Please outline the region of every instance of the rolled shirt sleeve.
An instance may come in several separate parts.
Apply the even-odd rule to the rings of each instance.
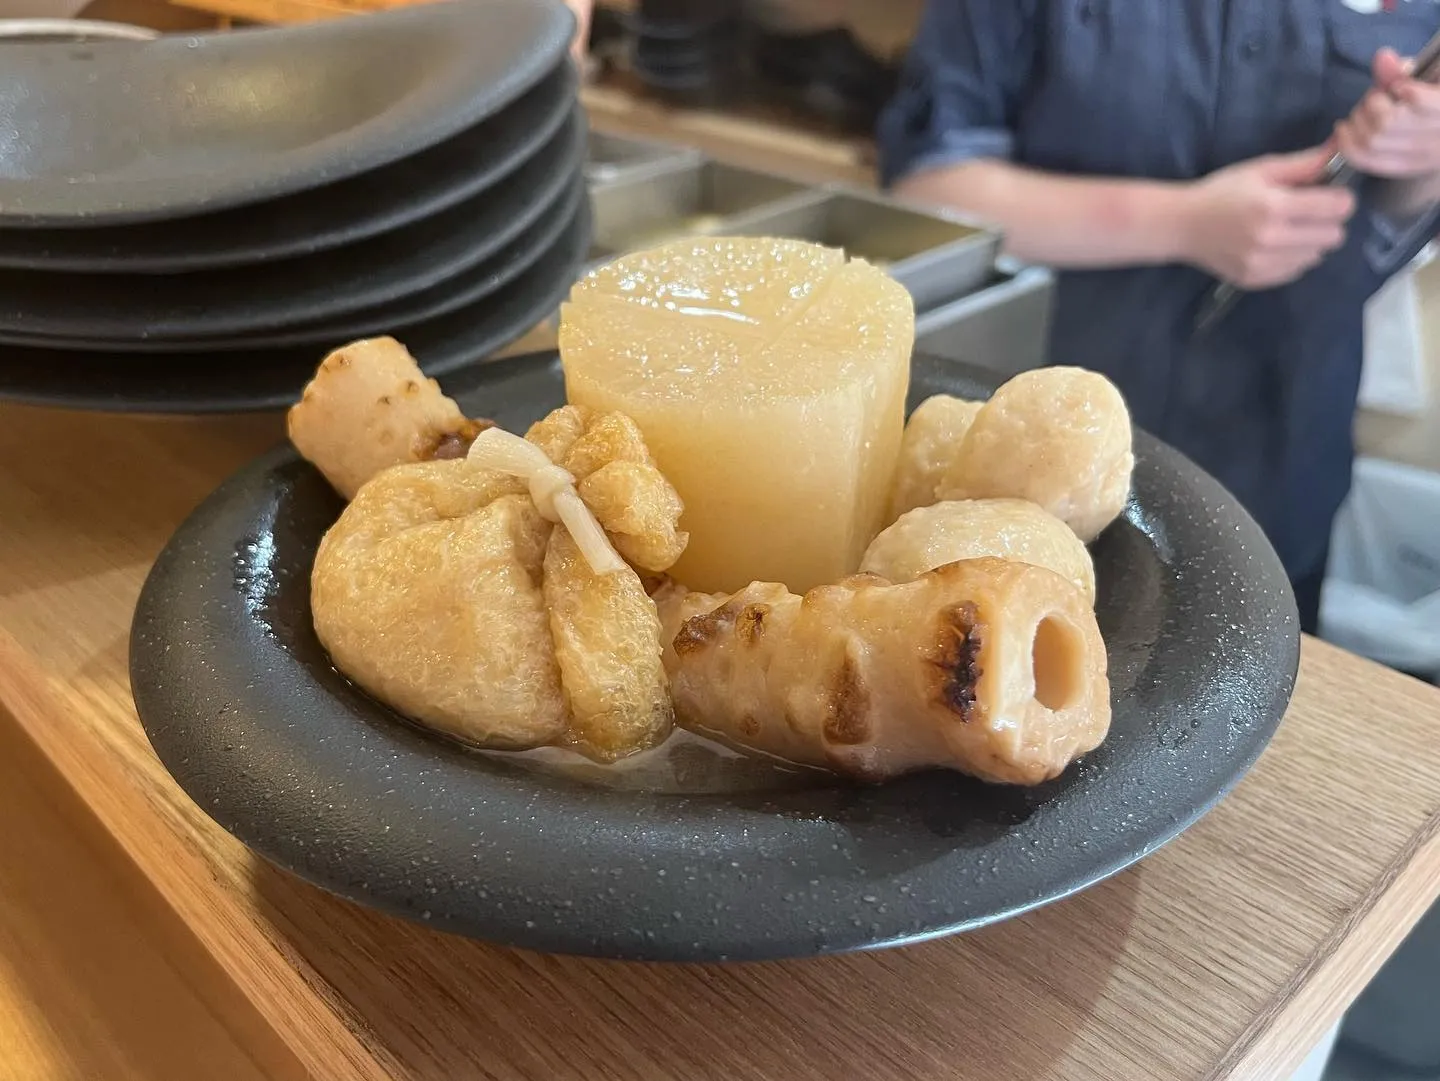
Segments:
[[[1013,129],[1016,109],[1030,76],[1037,48],[1036,0],[929,0],[904,66],[900,90],[881,115],[877,130],[882,185],[888,187],[909,174],[979,158],[1010,158],[1014,149]]]

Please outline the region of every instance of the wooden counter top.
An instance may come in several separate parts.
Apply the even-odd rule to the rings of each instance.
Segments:
[[[277,418],[167,420],[81,415],[0,405],[0,808],[11,836],[0,845],[0,1079],[222,1077],[545,1081],[865,1078],[869,1081],[1283,1079],[1335,1019],[1440,888],[1440,692],[1309,641],[1293,708],[1272,747],[1236,792],[1192,830],[1130,872],[1067,901],[977,933],[894,951],[793,963],[703,967],[626,965],[539,956],[444,936],[343,903],[260,862],[192,805],[157,764],[135,717],[126,682],[126,627],[146,569],[174,526],[225,475],[280,436]],[[166,1015],[194,1030],[182,1040],[163,1022]]]

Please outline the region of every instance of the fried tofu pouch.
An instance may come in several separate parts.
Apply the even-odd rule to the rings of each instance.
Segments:
[[[864,555],[860,569],[894,582],[910,581],[928,571],[948,563],[987,556],[1032,564],[1050,569],[1073,582],[1093,606],[1096,589],[1094,567],[1088,549],[1066,524],[1035,504],[1019,499],[991,499],[941,502],[909,511],[876,537]]]
[[[686,548],[689,536],[677,528],[684,506],[676,490],[661,474],[636,423],[622,412],[601,413],[586,407],[568,405],[558,409],[531,427],[525,436],[576,479],[578,494],[598,519],[622,556],[636,568],[658,574],[672,567]]]
[[[596,575],[564,525],[555,526],[544,557],[542,593],[568,718],[565,742],[599,761],[612,761],[661,742],[673,728],[673,709],[661,656],[661,625],[656,608],[636,572],[628,566],[608,574]]]
[[[420,723],[474,744],[498,749],[523,749],[551,743],[564,738],[568,722],[540,579],[552,525],[539,514],[521,481],[459,460],[403,465],[384,471],[364,485],[320,543],[311,578],[313,626],[335,665],[365,691]]]
[[[629,567],[608,575],[596,575],[563,524],[554,530],[544,561],[544,594],[571,725],[571,740],[589,755],[607,761],[663,740],[673,725],[673,711],[661,657],[659,616],[638,575]],[[624,415],[566,405],[532,426],[526,438],[576,480],[576,491],[622,556],[632,565],[652,573],[667,570],[679,558],[689,537],[676,527],[684,507],[677,493],[657,468],[635,423]]]
[[[478,432],[493,426],[489,421],[472,420],[423,373],[410,353],[396,339],[385,337],[355,342],[329,353],[287,417],[288,437],[301,454],[319,469],[342,496],[352,500],[363,484],[382,469],[401,464],[463,457]]]
[[[1110,705],[1105,648],[1091,606],[1075,584],[1045,568],[992,558],[952,562],[899,585],[863,573],[797,597],[778,584],[755,583],[730,597],[690,593],[669,584],[656,593],[667,640],[666,663],[679,724],[737,746],[876,783],[927,766],[954,769],[991,782],[1032,786],[1057,776],[1076,758],[1100,745],[1110,726]]]
[[[674,722],[661,655],[659,616],[637,573],[610,546],[619,540],[662,570],[683,550],[679,498],[615,414],[583,414],[563,408],[537,426],[537,439],[564,430],[564,445],[552,442],[561,461],[577,463],[602,512],[598,517],[577,495],[575,478],[537,445],[492,428],[476,435],[464,459],[392,466],[369,479],[324,538],[312,572],[312,607],[316,631],[338,668],[372,694],[421,723],[480,746],[511,750],[563,743],[606,762],[652,745],[666,736]],[[581,547],[594,550],[601,545],[598,571]],[[587,538],[578,544],[567,520]]]

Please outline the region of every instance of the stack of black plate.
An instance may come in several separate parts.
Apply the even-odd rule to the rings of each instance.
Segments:
[[[139,42],[0,45],[0,235],[0,396],[52,404],[175,411],[280,407],[292,400],[324,351],[360,336],[394,333],[434,375],[477,361],[542,321],[563,298],[589,246],[589,214],[583,178],[585,124],[567,51],[574,20],[558,0],[467,0],[294,28]]]
[[[633,52],[630,65],[638,78],[654,93],[681,104],[702,106],[720,104],[734,95],[742,81],[744,58],[742,7],[738,0],[641,0],[630,21]]]

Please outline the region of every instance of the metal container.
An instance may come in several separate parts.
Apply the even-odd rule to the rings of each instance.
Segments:
[[[725,224],[726,231],[742,235],[767,235],[802,239],[843,249],[849,254],[884,267],[911,292],[917,312],[924,312],[977,290],[991,280],[999,239],[997,234],[941,213],[925,211],[872,195],[831,190],[817,193],[819,198],[783,207],[747,213]]]
[[[608,183],[631,173],[640,173],[698,163],[703,157],[697,150],[660,143],[593,131],[589,132],[586,171],[587,179],[593,184]]]
[[[916,350],[939,357],[971,363],[991,370],[1003,379],[1046,364],[1054,282],[1053,273],[1042,268],[1025,268],[1009,273],[995,272],[989,284],[967,296],[917,316]]]
[[[731,225],[739,215],[798,208],[826,197],[823,192],[789,178],[710,161],[622,177],[592,186],[592,203],[594,214],[594,258],[603,259],[680,237],[735,232]]]

